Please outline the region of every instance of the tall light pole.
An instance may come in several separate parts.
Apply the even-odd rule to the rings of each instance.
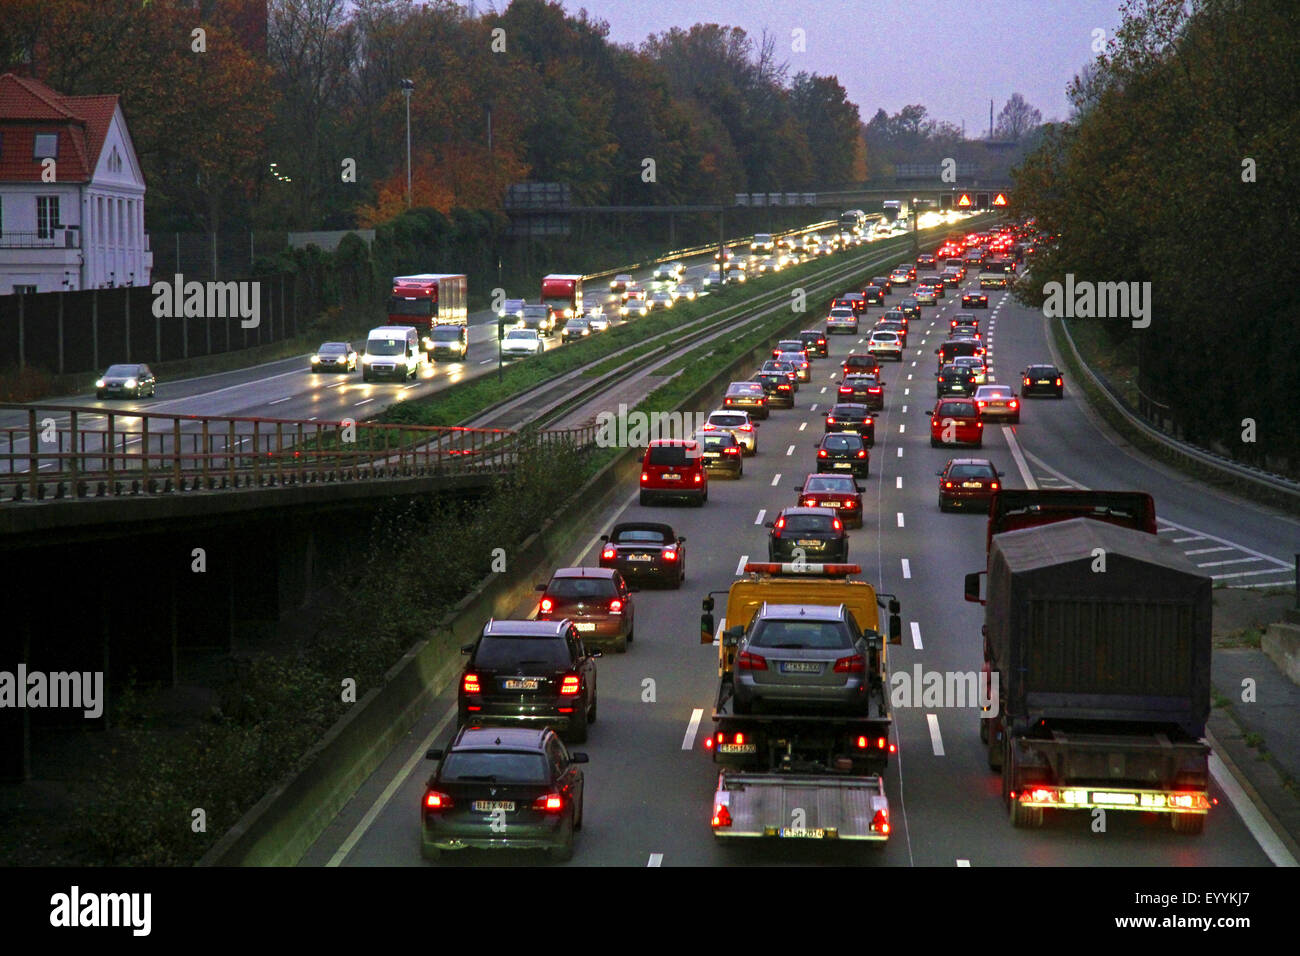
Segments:
[[[412,203],[411,141],[410,120],[410,100],[414,85],[410,79],[404,79],[400,82],[405,101],[406,113],[407,192],[407,206],[410,210]]]

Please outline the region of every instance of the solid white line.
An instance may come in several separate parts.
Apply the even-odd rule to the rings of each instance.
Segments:
[[[1192,536],[1175,539],[1171,539],[1173,543],[1181,543],[1200,540],[1205,540],[1205,536],[1196,535]]]
[[[694,708],[683,739],[681,750],[692,750],[694,746],[695,740],[702,717],[704,711],[700,708]]]
[[[1298,863],[1262,816],[1256,806],[1247,796],[1235,778],[1215,753],[1211,753],[1209,760],[1210,773],[1249,830],[1271,861],[1277,866],[1297,867]],[[1222,751],[1216,740],[1207,732],[1207,739],[1214,751]]]
[[[1225,574],[1215,574],[1210,576],[1215,580],[1270,574],[1283,573],[1283,569],[1273,569],[1262,570]]]
[[[934,753],[935,756],[944,756],[944,750],[937,715],[933,714],[926,715]]]
[[[488,364],[494,361],[496,361],[492,359],[486,359],[488,360],[483,360],[478,363],[478,364],[483,365]]]
[[[1020,449],[1011,426],[1002,426],[1001,431],[1006,439],[1014,461],[1028,490],[1038,490],[1038,485]]]
[[[914,647],[917,650],[922,650],[923,648],[920,630],[918,622],[910,622],[910,626]]]
[[[754,525],[762,525],[765,517],[766,511],[765,509],[760,509],[755,520]]]
[[[746,554],[740,557],[735,573],[736,576],[743,575],[745,566],[748,561],[748,555]]]
[[[773,477],[771,484],[772,488],[773,487],[777,486],[781,478],[781,473],[776,473]]]
[[[904,514],[901,512],[897,512],[897,526],[901,528],[904,527]]]
[[[910,579],[911,576],[909,559],[903,558],[901,559],[902,575],[904,579]]]
[[[652,853],[649,857],[647,867],[660,867],[662,862],[663,857],[663,853]]]
[[[360,402],[355,403],[353,407],[357,407],[371,402],[375,400],[372,398],[368,398]]]

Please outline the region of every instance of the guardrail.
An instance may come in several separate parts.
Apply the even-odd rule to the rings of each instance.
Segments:
[[[1125,421],[1144,435],[1174,453],[1234,481],[1246,480],[1261,490],[1279,496],[1293,507],[1300,507],[1300,482],[1252,466],[1244,465],[1227,457],[1173,437],[1152,425],[1107,380],[1093,372],[1082,358],[1064,320],[1060,326],[1076,362]]]
[[[508,429],[402,425],[356,422],[143,413],[70,406],[35,406],[0,404],[0,410],[22,410],[28,418],[24,426],[0,427],[0,502],[63,500],[226,490],[409,477],[501,473],[509,467],[528,442],[567,443],[577,450],[595,445],[595,428],[517,431]]]

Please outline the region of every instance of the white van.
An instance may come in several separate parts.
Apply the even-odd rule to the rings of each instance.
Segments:
[[[420,364],[420,347],[417,329],[409,326],[384,326],[370,330],[362,360],[363,370],[363,381],[369,382],[373,379],[395,378],[404,381],[417,375]]]

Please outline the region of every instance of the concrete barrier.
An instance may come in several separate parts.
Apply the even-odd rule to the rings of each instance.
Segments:
[[[1300,625],[1285,622],[1269,624],[1261,640],[1261,649],[1293,683],[1300,685]]]

